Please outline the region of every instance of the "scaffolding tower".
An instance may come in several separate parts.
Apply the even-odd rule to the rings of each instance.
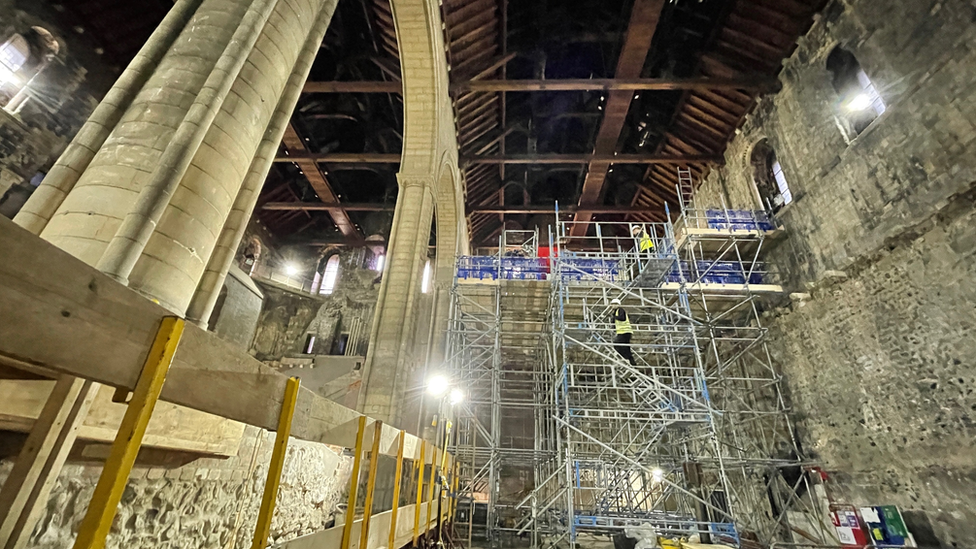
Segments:
[[[457,412],[457,436],[451,449],[461,465],[461,484],[455,528],[467,547],[574,547],[589,536],[619,534],[634,528],[654,529],[655,535],[706,539],[741,547],[756,547],[776,541],[793,542],[794,522],[802,523],[807,538],[829,541],[828,526],[800,515],[820,516],[811,473],[797,442],[779,374],[768,351],[761,312],[772,297],[784,294],[776,272],[761,261],[767,242],[780,232],[764,212],[695,208],[678,187],[682,210],[673,223],[589,223],[584,237],[572,237],[573,221],[559,221],[541,245],[538,232],[502,232],[497,255],[458,258],[449,341],[451,374],[470,396]],[[629,344],[615,342],[615,298],[628,314],[634,333]],[[623,358],[623,346],[631,349],[634,364]],[[641,246],[649,237],[654,247]]]

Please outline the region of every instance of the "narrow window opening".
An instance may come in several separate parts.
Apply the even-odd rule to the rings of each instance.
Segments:
[[[832,85],[839,99],[838,110],[839,118],[846,137],[850,140],[864,131],[869,125],[886,111],[886,105],[877,88],[868,76],[853,53],[840,47],[836,47],[827,58],[826,67],[831,74]]]
[[[332,350],[331,355],[345,355],[346,349],[347,348],[350,335],[349,333],[341,333],[335,341]]]
[[[430,286],[431,270],[431,263],[429,259],[425,265],[423,273],[421,291],[425,294],[429,293]]]
[[[381,254],[377,256],[375,263],[375,270],[380,272],[384,271],[383,270],[385,259],[385,255]]]
[[[313,354],[314,345],[316,340],[315,335],[311,334],[307,334],[304,346],[303,347],[303,354]]]
[[[50,32],[42,27],[33,26],[24,35],[15,34],[0,45],[0,99],[6,112],[15,115],[19,114],[32,96],[32,85],[36,85],[35,80],[52,62],[60,50],[60,44]],[[36,95],[41,106],[48,111],[55,112],[59,106],[44,100],[42,95]]]
[[[790,190],[781,165],[777,160],[773,160],[772,165],[772,173],[777,184],[780,196],[782,197],[784,206],[792,202],[792,194]]]
[[[782,166],[778,160],[774,151],[766,139],[764,139],[755,145],[750,158],[750,162],[754,171],[754,182],[764,208],[771,213],[775,213],[792,202],[794,198]]]
[[[323,295],[330,295],[334,291],[337,281],[339,269],[339,255],[333,255],[328,259],[323,273],[321,285],[319,293]]]

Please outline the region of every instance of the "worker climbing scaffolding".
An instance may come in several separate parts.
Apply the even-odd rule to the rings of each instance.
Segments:
[[[631,234],[637,242],[636,246],[637,251],[641,253],[652,252],[654,248],[654,244],[652,239],[643,225],[634,225],[631,229]]]
[[[622,357],[628,361],[631,366],[637,366],[632,352],[631,341],[634,332],[628,315],[626,311],[621,305],[621,300],[615,298],[610,303],[614,306],[613,313],[616,334],[613,341],[615,351]]]

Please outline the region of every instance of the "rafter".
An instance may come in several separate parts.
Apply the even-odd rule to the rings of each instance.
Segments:
[[[659,91],[682,90],[741,90],[767,92],[777,91],[781,86],[779,79],[762,76],[727,78],[626,78],[604,79],[539,79],[485,80],[481,78],[500,68],[493,63],[488,71],[481,71],[470,80],[453,84],[450,91],[455,94],[474,92],[543,92],[566,91]],[[303,92],[308,93],[401,93],[402,85],[398,82],[372,81],[313,81],[306,83]],[[495,62],[510,60],[515,54],[509,54]]]
[[[666,0],[636,0],[633,6],[627,32],[618,60],[615,75],[619,79],[631,79],[639,77],[652,42]],[[614,153],[634,95],[632,90],[612,90],[607,93],[607,99],[604,110],[605,114],[596,138],[595,154],[602,155]],[[605,182],[610,163],[603,161],[592,161],[589,165],[580,195],[579,203],[581,207],[599,203],[604,193]],[[584,213],[576,216],[577,223],[572,227],[572,236],[578,237],[584,235],[587,227],[586,223],[593,215]]]
[[[349,217],[345,210],[339,207],[339,200],[325,174],[320,168],[315,160],[304,158],[298,158],[294,160],[304,174],[322,202],[333,207],[329,212],[338,229],[347,237],[361,238],[362,236],[359,230]],[[293,124],[289,124],[283,138],[283,144],[288,152],[298,155],[308,152],[302,139],[296,131]]]
[[[294,210],[311,211],[327,211],[331,212],[336,210],[355,211],[368,211],[372,212],[383,211],[394,211],[396,207],[392,204],[348,203],[338,204],[330,204],[294,201],[292,202],[269,202],[261,206],[261,209],[275,211],[290,211]]]
[[[608,164],[721,164],[725,159],[720,155],[683,155],[661,154],[534,154],[520,155],[515,154],[506,156],[496,155],[485,156],[477,155],[462,155],[459,160],[464,166],[477,165],[521,164],[525,165],[542,164],[585,164],[599,162]],[[275,158],[275,162],[293,162],[300,165],[305,162],[339,164],[398,164],[401,159],[401,154],[365,153],[359,154],[291,152]]]

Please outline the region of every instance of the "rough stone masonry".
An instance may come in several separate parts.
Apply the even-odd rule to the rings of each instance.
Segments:
[[[228,459],[194,458],[178,461],[178,457],[170,454],[155,462],[141,458],[129,478],[106,548],[148,547],[171,548],[190,547],[249,548],[267,474],[275,434],[252,427],[247,427],[237,456]],[[291,439],[289,446],[270,537],[272,544],[330,527],[347,495],[352,467],[352,458],[342,455],[342,449]],[[92,455],[93,462],[74,461],[65,465],[30,542],[30,546],[42,549],[62,549],[72,544],[101,472],[104,454]],[[12,461],[4,460],[0,465],[0,478],[5,480],[12,466]]]
[[[704,202],[746,208],[759,208],[750,158],[754,146],[765,138],[775,151],[795,200],[777,215],[787,234],[770,250],[769,261],[786,275],[790,290],[813,296],[769,313],[770,347],[788,382],[807,457],[821,461],[830,474],[829,488],[834,499],[855,504],[897,504],[903,509],[910,527],[927,547],[972,547],[976,542],[976,377],[973,366],[976,349],[976,217],[974,210],[976,115],[976,25],[976,4],[965,0],[887,3],[846,0],[833,2],[801,43],[781,74],[784,91],[762,100],[728,149],[726,166],[709,174],[699,195]],[[840,129],[844,113],[825,63],[828,55],[838,45],[853,53],[885,102],[887,110],[852,140]]]

